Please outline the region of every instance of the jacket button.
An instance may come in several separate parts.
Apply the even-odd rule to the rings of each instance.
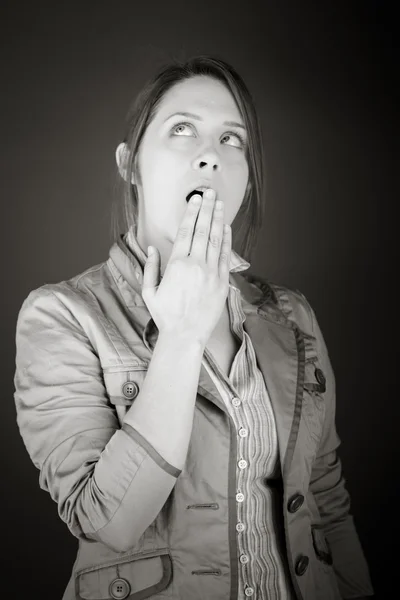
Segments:
[[[112,598],[121,600],[126,598],[130,593],[130,586],[129,582],[125,579],[121,578],[117,578],[111,582],[109,588],[109,592]]]
[[[131,399],[135,398],[138,394],[139,390],[138,385],[134,382],[128,381],[123,384],[122,388],[122,392],[125,398],[130,399]]]
[[[294,513],[301,507],[304,502],[304,496],[301,494],[296,494],[289,499],[288,504],[288,508],[289,512]]]
[[[315,371],[315,375],[316,379],[318,382],[324,389],[325,392],[326,378],[323,372],[320,368],[316,368]]]
[[[309,562],[309,558],[308,557],[303,555],[296,561],[295,570],[296,574],[300,576],[304,574],[308,567]]]

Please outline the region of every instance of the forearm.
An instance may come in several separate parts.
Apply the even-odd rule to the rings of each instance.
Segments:
[[[191,338],[160,333],[152,357],[145,379],[140,392],[125,417],[124,422],[138,432],[159,454],[166,461],[176,468],[181,470],[185,462],[193,424],[193,415],[204,348],[196,341]]]

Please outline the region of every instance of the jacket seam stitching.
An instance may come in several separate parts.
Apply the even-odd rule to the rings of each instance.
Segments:
[[[113,340],[107,328],[106,327],[105,323],[108,325],[106,320],[101,312],[96,310],[96,313],[103,330],[107,337],[110,343],[113,347],[118,357],[122,364],[123,364],[123,360],[120,353]],[[95,298],[96,298],[92,290],[89,290],[91,296]],[[129,350],[124,342],[123,338],[121,338],[125,348]]]

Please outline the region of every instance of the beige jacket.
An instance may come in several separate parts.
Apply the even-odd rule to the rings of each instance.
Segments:
[[[112,598],[198,600],[237,600],[238,554],[236,539],[236,437],[229,414],[204,366],[200,372],[192,435],[185,466],[182,472],[166,462],[140,434],[124,422],[124,416],[144,380],[158,332],[142,298],[136,275],[137,263],[122,239],[111,247],[109,260],[65,282],[45,285],[31,292],[23,304],[17,322],[15,392],[18,426],[32,461],[40,471],[39,484],[57,502],[59,515],[79,542],[79,550],[63,600],[103,600]],[[369,572],[354,524],[337,450],[340,444],[335,425],[335,381],[326,347],[312,308],[302,294],[246,274],[230,272],[230,282],[240,290],[246,319],[243,325],[254,347],[275,414],[283,483],[282,504],[289,569],[298,600],[337,600],[373,595]],[[187,535],[193,528],[193,511],[184,510],[195,503],[209,503],[219,510],[196,511],[196,530],[209,532],[206,536]],[[215,573],[205,577],[192,574],[205,565]]]

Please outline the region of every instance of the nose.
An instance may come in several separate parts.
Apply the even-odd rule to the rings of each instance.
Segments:
[[[197,170],[202,170],[202,172],[213,172],[221,170],[221,162],[219,157],[217,153],[214,149],[210,149],[205,151],[199,156],[194,159],[193,167]]]

